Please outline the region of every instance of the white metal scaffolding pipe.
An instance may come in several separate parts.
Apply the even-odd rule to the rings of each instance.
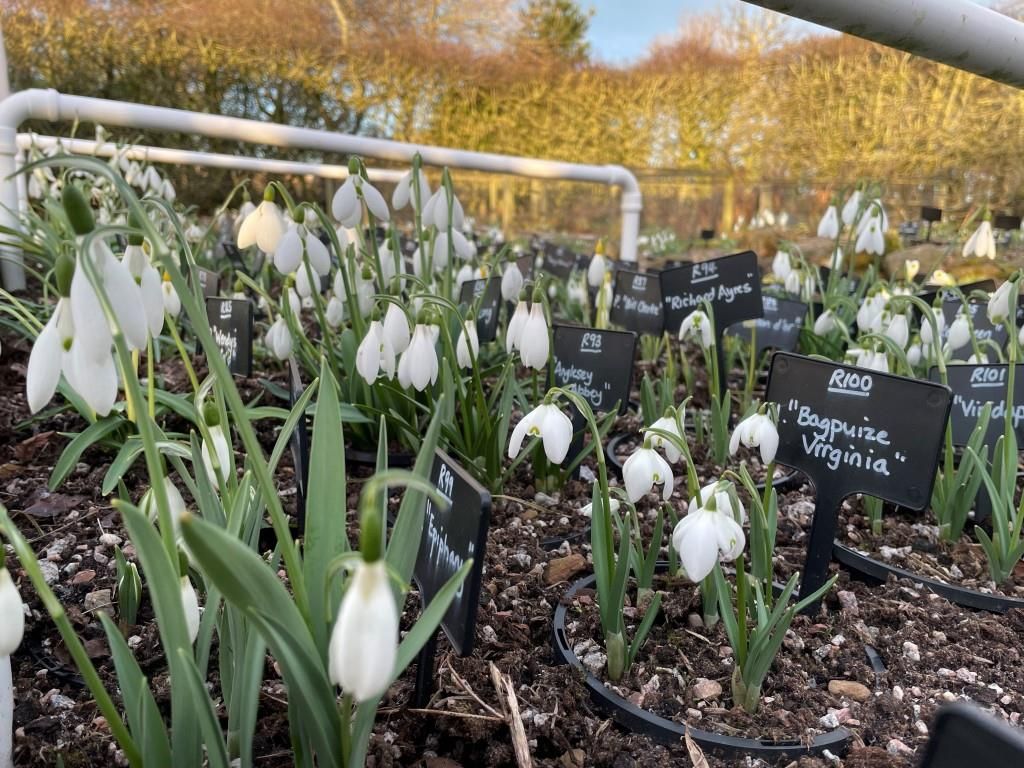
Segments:
[[[251,143],[311,149],[409,163],[418,152],[426,164],[544,179],[555,179],[602,184],[621,187],[622,224],[620,258],[624,261],[635,261],[642,196],[635,175],[620,165],[595,166],[460,150],[342,134],[257,121],[86,97],[64,95],[54,90],[30,89],[10,95],[0,103],[0,224],[16,227],[17,191],[13,180],[7,178],[14,172],[17,149],[17,128],[26,120],[35,119],[53,122],[74,120],[163,132],[177,132]],[[24,287],[24,274],[17,254],[5,254],[1,273],[8,290]]]
[[[123,153],[130,159],[149,163],[218,168],[279,175],[311,175],[321,178],[343,180],[350,174],[346,165],[322,164],[185,150],[141,145],[120,145],[110,142],[102,143],[87,139],[46,136],[29,133],[18,133],[17,138],[18,149],[25,150],[35,147],[41,150],[62,147],[67,153],[103,157],[112,157]],[[403,175],[405,171],[371,168],[367,170],[370,180],[396,183]]]
[[[930,59],[1019,88],[1024,87],[1024,23],[968,0],[746,0],[750,3]]]

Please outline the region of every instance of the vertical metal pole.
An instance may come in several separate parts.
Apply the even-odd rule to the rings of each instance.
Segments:
[[[20,206],[18,184],[13,175],[18,171],[16,158],[18,153],[16,127],[8,126],[0,126],[0,225],[14,231],[20,231],[19,216]],[[19,248],[4,244],[0,249],[0,279],[8,291],[23,290],[26,286],[23,255]]]
[[[637,244],[639,228],[640,214],[642,207],[642,196],[640,192],[631,192],[623,191],[621,205],[622,218],[621,231],[620,260],[628,263],[637,262]]]

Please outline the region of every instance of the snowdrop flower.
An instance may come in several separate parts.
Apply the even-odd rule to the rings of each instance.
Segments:
[[[376,292],[372,273],[368,267],[356,272],[355,287],[356,300],[359,312],[364,317],[368,316],[373,308],[374,296]]]
[[[27,399],[31,413],[37,413],[51,400],[59,384],[62,371],[71,364],[71,360],[68,351],[73,343],[74,335],[74,326],[68,298],[62,296],[58,301],[54,312],[34,342],[27,367],[26,382]]]
[[[124,263],[115,257],[106,243],[98,239],[93,241],[89,254],[83,254],[81,258],[90,258],[101,276],[104,289],[114,312],[118,325],[130,349],[137,350],[146,348],[149,327],[140,287]],[[112,331],[103,312],[99,298],[80,264],[71,281],[71,304],[76,327],[83,332],[82,338],[93,354],[109,353],[112,342]]]
[[[957,285],[956,279],[952,275],[941,269],[935,269],[931,274],[928,280],[928,282],[934,285],[946,287],[951,287]]]
[[[430,198],[425,205],[422,214],[422,219],[424,226],[434,225],[439,232],[448,230],[449,207],[446,188],[442,186]],[[453,233],[462,229],[465,218],[463,208],[457,197],[452,192],[451,216]]]
[[[862,195],[860,190],[855,190],[848,199],[842,210],[842,220],[844,225],[851,226],[856,220],[860,207]]]
[[[772,264],[772,273],[781,281],[786,281],[793,270],[792,259],[790,253],[784,250],[778,250],[774,257]]]
[[[435,383],[438,375],[438,362],[435,346],[435,338],[426,324],[418,323],[415,327],[408,347],[402,356],[398,364],[398,377],[400,385],[404,388],[412,387],[419,391],[423,391],[427,386]]]
[[[160,188],[159,194],[168,202],[174,202],[176,198],[176,191],[171,181],[165,177]]]
[[[638,449],[625,461],[622,471],[624,483],[629,500],[634,503],[651,491],[655,484],[663,484],[662,499],[667,501],[671,498],[673,482],[672,470],[667,461],[653,449],[651,440],[647,437],[642,448]]]
[[[902,314],[895,314],[890,320],[883,334],[890,339],[901,348],[906,348],[909,338],[909,325],[906,315]]]
[[[524,284],[524,277],[518,266],[515,262],[508,262],[502,274],[501,285],[501,292],[503,299],[507,302],[512,302],[517,300]]]
[[[884,351],[866,352],[861,355],[858,364],[862,368],[888,373],[890,369],[887,355]]]
[[[384,693],[393,676],[398,650],[399,614],[384,560],[378,559],[372,562],[359,561],[342,599],[331,635],[328,652],[330,680],[358,702],[372,700]]]
[[[181,302],[176,290],[171,282],[169,274],[165,273],[161,284],[162,304],[164,312],[173,318],[177,318],[181,311]]]
[[[930,345],[934,344],[934,339],[932,325],[926,319],[922,319],[920,333],[921,342],[925,345]],[[935,319],[940,338],[945,328],[945,316],[940,312],[933,312]]]
[[[762,464],[767,465],[774,461],[779,442],[779,436],[774,420],[767,414],[759,411],[748,417],[738,424],[731,437],[729,447],[730,455],[735,455],[741,444],[748,448],[759,447]]]
[[[839,221],[837,209],[835,205],[829,205],[818,225],[817,234],[818,238],[836,239],[839,234]]]
[[[414,187],[414,170],[409,170],[398,182],[392,195],[392,207],[396,210],[401,210],[407,205],[411,205],[415,211],[427,203],[431,196],[431,191],[425,175],[422,170],[415,174],[418,180],[419,192],[419,204],[417,200]]]
[[[520,357],[524,366],[538,370],[547,365],[550,345],[548,326],[542,302],[534,301],[530,310],[529,316],[523,325],[519,342]]]
[[[704,350],[708,349],[716,344],[712,332],[711,323],[705,312],[701,310],[694,310],[681,323],[678,336],[680,341],[691,340],[696,340]]]
[[[457,342],[457,361],[460,367],[470,369],[473,365],[473,360],[479,355],[479,342],[477,329],[475,320],[470,319],[464,322],[462,331]]]
[[[906,353],[907,361],[912,367],[916,367],[921,361],[923,356],[921,342],[916,341],[909,346]]]
[[[978,227],[965,243],[962,252],[963,257],[975,256],[981,258],[995,259],[997,254],[996,249],[996,243],[990,219],[987,214]]]
[[[200,613],[197,596],[194,588],[188,576],[182,576],[180,582],[180,591],[190,643],[194,643],[198,635],[200,624]]]
[[[284,274],[300,271],[300,267],[303,263],[303,253],[308,256],[310,266],[317,275],[324,276],[329,274],[331,266],[330,254],[326,246],[316,237],[311,234],[304,224],[293,224],[282,236],[277,248],[273,253],[273,262],[278,271]]]
[[[185,232],[185,236],[186,240],[193,244],[200,242],[203,238],[205,231],[198,223],[192,223]]]
[[[396,257],[395,253],[391,250],[390,243],[387,240],[380,244],[378,250],[381,269],[380,278],[379,282],[382,288],[389,285],[395,276],[400,273],[405,274],[405,266],[400,254]]]
[[[669,463],[674,464],[680,460],[682,453],[671,440],[651,432],[647,436],[654,448],[663,450]],[[649,429],[662,431],[674,435],[682,441],[685,440],[685,436],[679,430],[676,417],[673,413],[668,413],[652,423]],[[683,417],[680,411],[679,416],[681,422]]]
[[[393,303],[389,302],[383,323],[383,334],[390,344],[396,355],[400,355],[408,348],[411,337],[408,318],[405,312]]]
[[[972,354],[968,359],[968,364],[988,364],[989,360],[987,354],[983,352]]]
[[[345,312],[344,302],[337,296],[331,296],[327,304],[325,314],[328,325],[333,329],[339,328],[344,320]]]
[[[382,371],[389,379],[394,377],[396,369],[396,353],[389,340],[380,321],[375,319],[371,322],[366,334],[359,346],[356,353],[356,367],[358,372],[369,385],[373,384]]]
[[[7,568],[0,566],[0,657],[13,655],[21,643],[24,633],[24,612],[22,600]]]
[[[1000,325],[1005,323],[1010,313],[1010,295],[1014,285],[1012,281],[1005,281],[990,295],[987,306],[987,316],[991,323],[995,325]]]
[[[870,217],[870,219],[857,238],[855,246],[855,252],[872,254],[883,255],[885,251],[885,246],[884,235],[877,217]]]
[[[599,241],[588,267],[587,276],[587,280],[590,287],[595,289],[599,287],[603,284],[605,274],[608,268],[607,260],[604,254],[603,244]]]
[[[385,200],[379,191],[368,181],[364,179],[357,173],[352,173],[336,192],[332,200],[332,215],[345,227],[356,227],[362,221],[363,205],[373,217],[379,221],[386,222],[390,220],[390,215]]]
[[[1018,341],[1020,345],[1024,346],[1024,325],[1023,323],[1018,333]]]
[[[887,301],[887,297],[884,293],[880,292],[865,298],[858,310],[856,317],[857,325],[862,332],[877,332],[881,331],[882,315]]]
[[[877,223],[881,232],[884,233],[888,228],[888,217],[880,200],[876,197],[865,206],[865,213],[858,222],[855,230],[858,235],[872,222]]]
[[[263,252],[272,254],[276,251],[282,239],[286,233],[287,227],[284,217],[274,200],[274,191],[272,187],[268,187],[264,193],[264,199],[257,208],[244,219],[238,233],[237,244],[238,249],[244,249],[256,244]]]
[[[528,303],[524,300],[520,300],[517,305],[509,322],[506,333],[506,352],[510,354],[514,350],[519,350],[522,336],[522,332],[529,316]]]
[[[815,282],[813,275],[806,273],[801,269],[795,269],[789,273],[785,279],[784,287],[787,292],[796,295],[802,295],[807,298],[814,294]]]
[[[908,260],[904,263],[906,279],[909,282],[913,282],[920,270],[920,260],[915,259],[913,260]]]
[[[830,268],[835,271],[841,270],[844,259],[844,255],[841,247],[837,246],[833,251],[830,262]]]
[[[820,337],[824,337],[840,328],[840,321],[833,310],[829,309],[824,311],[819,315],[814,324],[813,329],[814,334]]]
[[[144,189],[155,194],[159,194],[163,186],[163,180],[159,173],[153,165],[149,165],[144,172],[145,176]]]
[[[248,193],[246,191],[246,197],[239,209],[233,224],[236,239],[242,225],[249,215],[253,213],[256,209],[256,207],[248,197]]]
[[[126,267],[139,286],[141,294],[149,332],[152,337],[158,336],[162,330],[164,322],[163,298],[161,287],[161,276],[157,269],[152,265],[141,244],[130,242],[125,249],[122,259]]]
[[[291,355],[293,344],[291,333],[284,318],[279,316],[265,334],[265,342],[267,347],[277,360],[285,360]]]
[[[558,465],[564,461],[568,452],[573,434],[572,422],[555,404],[545,401],[522,418],[514,429],[509,443],[508,454],[510,459],[516,458],[520,452],[524,438],[528,436],[542,438],[545,454],[549,462]]]
[[[567,295],[570,303],[579,304],[583,304],[587,298],[587,294],[582,280],[578,279],[570,279],[567,288]],[[554,284],[553,284],[549,286],[549,298],[554,299],[558,293]]]
[[[678,553],[686,577],[694,582],[700,582],[710,574],[718,560],[733,561],[741,554],[745,546],[745,536],[737,517],[742,520],[744,513],[738,499],[729,493],[731,483],[722,481],[702,488],[698,498],[690,499],[687,515],[678,522],[672,534],[672,544]]]
[[[456,276],[456,286],[458,290],[467,282],[473,279],[473,268],[467,263],[462,266]]]
[[[292,315],[297,318],[300,316],[302,308],[302,300],[293,286],[287,289],[287,298]]]
[[[963,313],[959,313],[950,326],[947,336],[947,344],[950,351],[956,351],[970,342],[970,330],[967,318]]]
[[[221,476],[226,477],[230,467],[230,458],[231,448],[222,424],[216,423],[208,427],[210,442],[204,439],[201,448],[201,455],[205,469],[210,479],[216,482],[217,475],[214,466],[213,458],[215,454],[217,463],[221,471]]]
[[[593,501],[581,507],[579,511],[581,515],[589,518],[592,517]],[[609,509],[614,514],[620,509],[621,503],[616,499],[613,498],[609,500]]]

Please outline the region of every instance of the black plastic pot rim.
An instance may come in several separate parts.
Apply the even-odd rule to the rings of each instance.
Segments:
[[[345,451],[345,456],[346,462],[362,466],[375,467],[377,463],[377,454],[373,451],[365,451],[346,446]],[[391,468],[405,468],[412,467],[415,461],[415,455],[407,452],[388,453],[388,466]]]
[[[579,544],[589,539],[591,527],[588,523],[582,530],[558,536],[542,539],[539,545],[546,551],[552,551],[560,548],[563,543],[567,541],[570,545]]]
[[[636,436],[632,433],[617,433],[608,440],[605,448],[606,458],[609,464],[615,469],[618,476],[622,477],[623,462],[616,453],[616,449],[621,442]],[[776,491],[781,492],[798,489],[803,483],[802,474],[796,470],[791,470],[780,476],[775,478],[772,484]],[[759,491],[764,489],[764,483],[760,482],[755,484]]]
[[[833,547],[833,558],[852,573],[879,582],[885,582],[890,575],[900,579],[906,579],[920,585],[962,607],[1002,614],[1014,608],[1024,609],[1024,599],[985,593],[948,583],[878,561],[836,540]]]
[[[610,713],[613,720],[629,730],[649,737],[665,745],[678,745],[687,733],[703,749],[721,755],[752,755],[775,759],[783,757],[792,758],[808,755],[819,755],[826,751],[838,756],[844,754],[852,737],[851,732],[842,727],[817,735],[808,743],[799,739],[773,741],[723,735],[666,719],[633,704],[613,691],[585,668],[570,646],[565,628],[567,611],[572,598],[580,590],[591,586],[597,578],[593,574],[574,583],[556,607],[553,626],[553,644],[557,663],[566,663],[583,672],[591,698],[598,707]]]

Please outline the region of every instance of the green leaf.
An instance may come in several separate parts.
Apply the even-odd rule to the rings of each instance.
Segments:
[[[648,607],[643,619],[637,629],[629,648],[626,666],[627,670],[632,665],[639,651],[644,644],[660,608],[662,597],[661,592],[656,592],[651,602]]]
[[[195,706],[196,713],[206,750],[206,757],[210,768],[229,768],[230,762],[224,742],[224,736],[203,681],[200,676],[190,653],[179,648],[178,653],[184,674],[181,679]]]
[[[65,448],[55,465],[49,480],[49,488],[51,492],[61,485],[78,463],[81,457],[88,448],[114,432],[125,423],[124,419],[116,415],[112,415],[97,421],[75,436]]]

